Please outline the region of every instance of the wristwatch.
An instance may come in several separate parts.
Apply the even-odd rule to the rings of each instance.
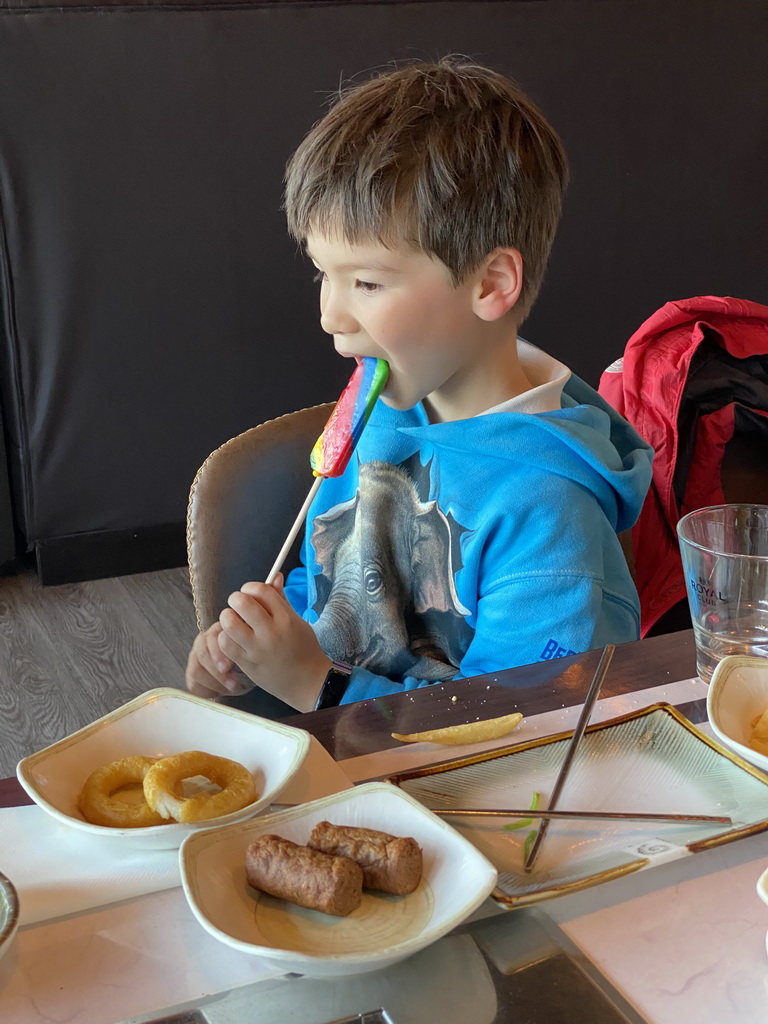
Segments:
[[[352,667],[347,664],[334,661],[326,676],[313,710],[315,711],[338,706],[348,688]]]

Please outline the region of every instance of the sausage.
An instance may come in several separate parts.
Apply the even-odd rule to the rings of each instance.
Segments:
[[[358,863],[343,857],[330,855],[294,843],[277,835],[261,835],[246,849],[246,873],[248,883],[254,888],[306,908],[341,917],[347,916],[361,904],[363,873]]]
[[[419,884],[422,874],[422,849],[412,837],[396,837],[386,833],[362,827],[338,826],[324,820],[315,826],[308,841],[309,847],[326,853],[349,858],[358,863],[363,871],[363,887],[404,895],[413,892]]]

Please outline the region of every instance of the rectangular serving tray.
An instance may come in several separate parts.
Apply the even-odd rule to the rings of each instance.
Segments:
[[[768,830],[768,776],[702,733],[671,705],[660,703],[587,728],[558,807],[565,810],[723,815],[732,817],[733,825],[584,820],[553,820],[533,871],[523,871],[525,841],[542,819],[526,823],[495,817],[445,816],[446,820],[477,847],[500,871],[493,897],[503,907],[517,907],[588,888],[642,869]],[[529,808],[535,792],[540,794],[540,807],[545,808],[572,733],[568,732],[513,746],[389,776],[387,781],[400,787],[428,807],[442,811],[455,808]]]

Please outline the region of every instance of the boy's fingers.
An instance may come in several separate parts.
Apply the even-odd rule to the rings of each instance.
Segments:
[[[222,671],[217,666],[216,659],[222,657],[216,645],[215,637],[209,631],[201,635],[199,641],[193,649],[197,657],[202,671],[209,675],[215,681],[222,675]],[[227,670],[230,667],[226,665],[223,671]]]
[[[218,635],[216,642],[225,655],[232,659],[233,655],[229,653],[229,645],[225,642],[229,640],[238,645],[239,649],[236,653],[240,656],[247,651],[249,641],[252,637],[253,631],[250,625],[236,612],[227,608],[222,611],[220,618],[222,629]]]
[[[202,697],[208,699],[214,699],[221,695],[222,691],[217,686],[215,689],[207,686],[200,680],[193,678],[187,678],[186,687],[189,692],[195,696]]]
[[[213,667],[212,660],[209,649],[210,639],[210,630],[198,635],[194,642],[190,658],[190,666],[194,657],[202,672],[210,673]]]
[[[202,664],[194,649],[189,656],[185,678],[186,689],[194,695],[210,699],[219,695],[224,691],[222,686],[207,670]]]
[[[282,596],[284,596],[284,576],[282,572],[278,572],[270,585],[273,589],[275,591]],[[246,594],[247,590],[245,590]]]
[[[271,585],[257,583],[243,585],[249,587],[249,591],[236,591],[228,597],[228,604],[231,612],[241,619],[250,629],[257,629],[267,623],[269,619],[281,604],[283,600]],[[230,627],[225,617],[225,613],[221,614],[220,621],[227,631]],[[232,630],[237,628],[232,624]]]
[[[249,681],[240,677],[232,672],[233,664],[231,659],[225,658],[229,670],[225,673],[213,672],[204,664],[199,661],[188,669],[187,678],[187,688],[201,696],[220,696],[224,694],[242,694],[252,687]],[[223,657],[219,651],[219,658]]]
[[[188,691],[193,694],[208,699],[214,699],[224,694],[241,695],[253,687],[251,681],[234,673],[234,659],[222,651],[219,642],[220,638],[224,638],[225,645],[232,644],[232,654],[243,655],[242,649],[227,638],[220,623],[217,622],[196,637],[189,655],[185,676],[185,684]]]
[[[206,636],[206,653],[209,664],[214,670],[222,676],[231,671],[232,667],[232,661],[222,651],[218,641],[222,631],[220,624],[216,630],[209,630]]]
[[[270,612],[286,600],[283,590],[283,576],[279,573],[272,585],[260,582],[251,582],[243,584],[242,589],[231,595],[228,603],[233,607],[232,599],[239,600],[245,608],[254,601],[267,611]],[[246,602],[242,601],[245,594]],[[239,605],[236,610],[240,611]]]
[[[242,585],[239,591],[236,591],[235,594],[242,593],[252,597],[258,598],[260,594],[266,592],[267,588],[270,588],[274,585],[256,581],[247,582]]]
[[[275,578],[272,585],[272,589],[279,597],[284,604],[290,607],[290,603],[285,595],[284,586],[285,581],[282,573],[278,573]]]
[[[232,615],[232,621],[240,624],[232,630],[227,625],[218,638],[218,645],[223,655],[228,658],[230,662],[241,667],[250,660],[249,650],[246,646],[247,638],[243,636],[241,619]],[[230,617],[224,611],[221,617],[228,621]],[[235,681],[235,676],[228,673],[227,678]]]
[[[186,685],[189,690],[199,696],[214,697],[226,693],[242,693],[247,687],[232,673],[233,661],[219,649],[218,638],[222,631],[218,623],[196,637],[188,662],[186,674]]]
[[[268,625],[268,618],[282,621],[286,611],[293,613],[293,610],[282,588],[283,577],[279,573],[274,584],[254,583],[244,583],[242,590],[231,595],[228,603],[253,629],[257,629],[260,625]]]

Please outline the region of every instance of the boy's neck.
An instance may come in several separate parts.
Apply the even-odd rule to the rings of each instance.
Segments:
[[[440,392],[427,396],[423,403],[430,422],[447,422],[474,417],[492,408],[529,391],[534,385],[526,374],[519,357],[517,345],[517,325],[513,330],[488,349],[485,358],[477,362],[470,372],[465,372],[453,388],[449,382]]]

